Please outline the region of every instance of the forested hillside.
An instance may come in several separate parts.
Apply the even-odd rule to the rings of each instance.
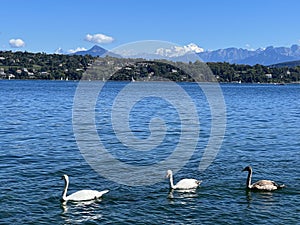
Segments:
[[[82,74],[93,61],[94,59],[88,55],[84,56],[76,55],[50,54],[40,53],[18,52],[4,51],[6,52],[0,52],[0,75],[2,79],[8,78],[23,79],[70,79],[77,80],[81,78]]]
[[[162,60],[147,61],[143,59],[132,59],[108,57],[93,57],[90,55],[69,55],[5,51],[0,52],[0,79],[45,79],[58,80],[62,79],[75,80],[80,80],[85,73],[84,79],[95,80],[121,80],[138,80],[143,81],[162,80],[185,81],[193,81],[196,76],[198,81],[240,82],[245,83],[287,83],[300,81],[300,66],[290,67],[269,67],[261,65],[256,65],[252,66],[248,65],[230,64],[225,62],[213,63],[203,63],[199,61],[187,63]],[[91,73],[86,72],[88,68],[92,68],[96,63],[98,68]]]

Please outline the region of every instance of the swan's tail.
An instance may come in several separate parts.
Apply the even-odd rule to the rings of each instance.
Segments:
[[[109,190],[104,190],[99,192],[99,197],[100,197],[105,194],[109,192]]]
[[[277,187],[277,189],[280,189],[285,187],[285,185],[283,184],[278,184],[273,181],[272,180],[273,185]]]
[[[197,180],[196,182],[198,186],[202,183],[202,180]]]
[[[280,189],[285,187],[285,185],[283,184],[279,185],[276,185],[278,186],[276,187]]]

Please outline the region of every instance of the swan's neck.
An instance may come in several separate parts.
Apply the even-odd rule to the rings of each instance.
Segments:
[[[247,188],[251,188],[251,182],[252,174],[252,170],[250,170],[248,171],[247,184],[246,182]]]
[[[170,174],[170,186],[173,190],[174,186],[173,179],[173,174]]]
[[[62,195],[62,200],[65,201],[66,201],[67,196],[67,192],[69,184],[68,180],[65,179],[65,183],[64,188]]]

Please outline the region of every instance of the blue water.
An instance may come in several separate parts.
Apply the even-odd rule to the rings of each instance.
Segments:
[[[300,224],[300,178],[299,174],[300,146],[300,85],[286,85],[282,86],[261,84],[221,84],[226,106],[226,130],[221,148],[212,164],[204,171],[199,171],[198,166],[205,147],[208,143],[211,127],[211,115],[205,97],[196,84],[186,83],[181,85],[194,101],[198,111],[200,127],[199,141],[189,161],[174,176],[175,182],[181,178],[192,177],[203,180],[201,187],[194,192],[170,192],[168,180],[162,179],[167,171],[161,171],[162,178],[160,182],[145,186],[129,186],[115,182],[95,171],[84,159],[77,145],[72,123],[72,114],[75,92],[79,82],[49,81],[7,81],[1,80],[0,88],[0,224],[191,224]],[[111,125],[111,117],[113,100],[128,83],[116,82],[107,84],[100,95],[95,108],[96,128],[100,139],[108,152],[123,163],[135,166],[154,165],[160,161],[165,160],[179,142],[180,134],[180,114],[170,102],[151,96],[134,105],[129,116],[130,128],[138,138],[147,140],[150,134],[149,121],[154,117],[159,117],[165,121],[165,135],[160,145],[149,151],[135,151],[119,142],[114,129]],[[68,203],[62,206],[60,199],[63,188],[63,182],[60,178],[65,173],[70,176],[69,193],[82,189],[111,190],[101,200],[83,203]],[[271,193],[245,192],[246,173],[241,171],[247,164],[254,168],[253,181],[261,179],[272,179],[279,183],[283,183],[288,187]],[[148,88],[169,91],[168,83],[135,83],[138,92]],[[181,99],[177,92],[173,94],[177,100]],[[113,170],[114,165],[108,164],[107,168]],[[132,99],[122,98],[130,104]]]

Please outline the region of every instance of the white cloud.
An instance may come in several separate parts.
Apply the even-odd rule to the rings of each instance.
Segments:
[[[87,34],[85,38],[86,41],[94,43],[103,44],[110,43],[114,41],[114,38],[103,34]]]
[[[188,53],[199,53],[204,51],[204,49],[200,47],[193,43],[190,43],[190,44],[183,46],[173,46],[170,48],[159,48],[156,50],[156,54],[163,56],[170,57],[176,57],[184,55]]]
[[[86,51],[87,49],[83,47],[77,47],[76,49],[72,49],[68,50],[68,53],[74,53],[80,51]]]
[[[25,46],[25,42],[21,39],[13,39],[9,40],[9,43],[12,48],[20,48]]]

